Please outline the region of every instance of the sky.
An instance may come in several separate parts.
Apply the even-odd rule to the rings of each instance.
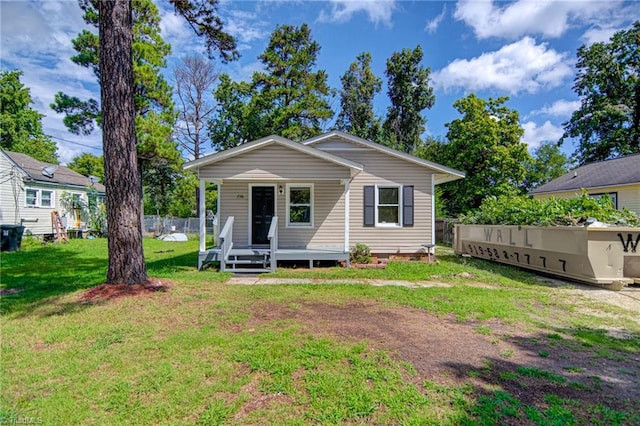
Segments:
[[[508,96],[507,106],[519,112],[525,140],[531,151],[545,141],[557,141],[563,134],[562,125],[581,104],[572,89],[576,72],[576,52],[580,46],[608,40],[617,31],[630,28],[634,21],[640,20],[640,4],[636,1],[602,1],[572,0],[564,1],[522,0],[499,2],[490,0],[418,1],[379,0],[373,1],[333,0],[329,1],[277,0],[242,1],[221,0],[218,11],[227,31],[237,38],[241,59],[228,64],[216,63],[217,72],[229,74],[233,80],[249,80],[253,72],[262,69],[258,57],[264,50],[275,27],[284,24],[299,26],[304,22],[310,27],[312,36],[321,46],[316,68],[327,71],[329,85],[337,89],[341,87],[340,78],[360,52],[369,52],[372,57],[372,69],[383,81],[383,88],[374,101],[375,112],[383,117],[389,104],[384,73],[387,59],[395,52],[421,45],[424,52],[422,65],[431,69],[431,81],[436,98],[435,105],[423,113],[427,120],[427,135],[445,138],[447,130],[445,124],[461,117],[452,105],[455,101],[473,93],[484,99]],[[102,152],[100,131],[84,137],[66,131],[61,116],[49,107],[58,91],[84,99],[99,99],[99,88],[92,70],[74,64],[69,58],[74,55],[72,41],[82,29],[95,30],[86,26],[77,2],[72,0],[22,1],[0,0],[0,70],[20,69],[24,74],[21,80],[31,91],[34,109],[43,114],[43,130],[57,142],[60,161],[64,164],[85,151],[99,156]],[[171,84],[172,69],[183,55],[204,54],[204,42],[194,36],[181,17],[176,16],[167,1],[156,1],[161,13],[162,37],[173,46],[164,75]],[[561,146],[565,153],[570,154],[576,149],[571,140]],[[339,102],[337,98],[332,105],[338,114]]]

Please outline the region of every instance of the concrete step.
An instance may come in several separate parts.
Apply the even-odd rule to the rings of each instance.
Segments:
[[[270,269],[260,268],[244,268],[230,269],[230,268],[226,270],[227,272],[242,273],[240,274],[247,273],[266,273],[271,272]]]

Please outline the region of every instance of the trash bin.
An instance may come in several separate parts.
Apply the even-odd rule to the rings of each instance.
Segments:
[[[1,251],[14,251],[19,250],[21,246],[21,242],[23,234],[25,227],[20,225],[0,225],[0,241]]]

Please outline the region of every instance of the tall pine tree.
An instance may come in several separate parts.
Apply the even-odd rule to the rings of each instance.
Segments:
[[[391,104],[388,108],[386,119],[383,126],[385,143],[394,148],[407,152],[412,152],[420,145],[422,133],[426,130],[426,119],[422,114],[423,110],[431,108],[435,102],[435,96],[430,85],[430,68],[426,68],[420,65],[423,57],[422,47],[418,45],[415,49],[404,49],[400,52],[396,52],[387,60],[386,73],[388,80],[388,93]]]
[[[371,55],[367,51],[360,54],[341,78],[342,86],[340,93],[341,110],[336,121],[335,128],[360,137],[374,141],[378,141],[381,130],[380,120],[375,115],[373,105],[374,96],[381,91],[382,81],[371,71]]]

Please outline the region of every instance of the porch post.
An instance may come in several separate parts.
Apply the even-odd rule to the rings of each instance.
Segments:
[[[344,207],[344,249],[347,253],[350,248],[349,235],[349,231],[350,225],[349,227],[350,217],[350,183],[348,179],[345,179],[343,182],[345,188],[344,191],[345,204]]]
[[[436,249],[435,245],[436,241],[435,215],[435,179],[433,174],[431,174],[431,229],[432,233],[431,234],[431,244],[434,244],[433,251],[433,255],[435,258],[435,253]]]
[[[199,196],[199,238],[199,251],[203,253],[206,249],[206,216],[205,205],[206,207],[205,198],[205,183],[204,179],[200,179]]]

